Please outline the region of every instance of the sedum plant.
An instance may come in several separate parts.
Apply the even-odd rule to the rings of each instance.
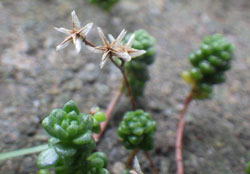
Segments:
[[[155,38],[148,33],[147,31],[141,29],[134,32],[135,33],[128,34],[124,41],[126,41],[132,36],[130,35],[134,35],[134,40],[132,46],[134,48],[140,50],[145,50],[146,52],[142,55],[131,61],[126,63],[125,67],[128,78],[128,80],[131,85],[132,90],[132,94],[136,97],[144,96],[143,95],[145,86],[147,81],[150,79],[148,70],[148,66],[152,64],[154,62],[156,53],[155,44]]]
[[[224,83],[226,78],[225,76],[225,72],[230,69],[231,65],[231,61],[233,57],[233,52],[234,48],[232,44],[227,41],[223,36],[219,34],[214,35],[210,36],[204,38],[203,42],[198,50],[190,54],[189,60],[193,67],[191,70],[183,72],[182,76],[184,80],[192,85],[193,89],[193,98],[198,99],[203,99],[210,98],[212,93],[212,89],[213,85],[218,84]]]
[[[105,114],[101,112],[97,112],[93,114],[80,113],[80,112],[77,106],[74,101],[68,101],[62,109],[55,109],[43,120],[42,125],[47,132],[51,137],[49,141],[49,148],[40,153],[38,157],[37,164],[40,169],[42,169],[39,173],[48,172],[46,169],[54,168],[56,174],[71,174],[73,170],[75,174],[105,174],[110,173],[106,170],[107,164],[107,158],[105,154],[101,152],[92,153],[95,148],[97,146],[93,137],[93,133],[98,133],[100,129],[99,123],[105,120]]]
[[[88,0],[90,3],[95,4],[104,9],[105,10],[109,11],[115,4],[119,2],[119,0]]]
[[[131,111],[126,113],[121,122],[118,129],[118,135],[120,138],[124,146],[128,149],[140,149],[146,151],[151,150],[153,149],[154,135],[154,134],[156,130],[156,122],[155,122],[150,114],[141,110],[137,110],[135,111]]]
[[[234,46],[223,37],[224,36],[219,34],[215,34],[210,36],[205,37],[199,49],[196,51],[190,54],[189,59],[190,63],[192,64],[193,68],[189,70],[182,73],[182,77],[185,81],[191,85],[191,90],[189,94],[185,99],[183,108],[180,112],[178,125],[176,139],[176,154],[177,174],[184,174],[184,168],[182,151],[183,145],[183,138],[185,123],[185,115],[189,106],[193,99],[199,100],[200,99],[206,99],[211,98],[214,85],[223,83],[225,80],[225,72],[229,70],[231,66],[231,61],[233,57]]]
[[[117,132],[120,139],[122,143],[127,149],[132,150],[127,160],[127,164],[126,164],[128,169],[132,169],[132,164],[135,157],[137,153],[141,150],[143,150],[146,157],[149,160],[150,164],[153,174],[159,173],[158,172],[152,160],[150,154],[146,151],[152,150],[154,146],[154,136],[156,129],[156,122],[155,122],[150,114],[141,110],[137,110],[135,111],[130,111],[125,114],[118,128]]]

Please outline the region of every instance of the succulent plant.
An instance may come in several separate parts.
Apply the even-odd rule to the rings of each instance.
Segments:
[[[219,34],[214,35],[205,37],[199,49],[189,55],[189,60],[193,67],[193,68],[188,71],[184,71],[182,74],[182,78],[187,82],[191,84],[193,87],[194,98],[199,99],[203,99],[210,98],[213,90],[213,85],[222,83],[226,80],[225,72],[230,69],[231,65],[231,61],[233,57],[234,46],[226,40],[223,36]]]
[[[150,114],[141,110],[137,110],[135,111],[131,111],[126,113],[122,121],[119,126],[118,131],[118,135],[120,138],[124,146],[128,149],[138,149],[145,150],[145,151],[153,149],[154,139],[153,141],[154,134],[156,130],[156,122],[155,122]]]
[[[93,133],[98,133],[100,127],[99,123],[105,120],[105,114],[101,112],[97,112],[93,114],[89,114],[81,113],[80,112],[77,106],[74,101],[69,101],[64,105],[63,109],[55,109],[43,120],[42,124],[44,128],[52,137],[49,141],[49,148],[46,150],[40,153],[37,162],[38,167],[43,170],[38,171],[42,174],[49,171],[45,169],[54,168],[57,174],[71,174],[73,170],[78,174],[105,174],[109,172],[105,168],[107,165],[107,158],[104,154],[100,152],[92,153],[92,152],[96,146],[95,140],[93,138]]]
[[[136,35],[135,36],[132,46],[132,48],[133,48],[146,51],[146,53],[141,56],[137,57],[131,61],[127,63],[126,62],[125,68],[126,66],[126,74],[127,72],[129,82],[131,86],[133,95],[136,97],[143,96],[144,89],[147,81],[150,79],[148,70],[148,66],[152,64],[154,62],[156,53],[155,44],[155,38],[150,35],[147,31],[143,30],[134,31],[136,32],[127,35],[125,39],[125,42],[129,39],[132,34]]]

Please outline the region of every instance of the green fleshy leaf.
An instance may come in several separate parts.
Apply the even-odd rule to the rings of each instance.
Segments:
[[[68,113],[72,111],[74,111],[78,114],[80,114],[79,108],[78,107],[76,103],[72,100],[69,101],[64,105],[63,110],[67,112]]]
[[[100,127],[100,123],[96,120],[94,118],[94,123],[92,131],[95,133],[99,133],[101,128]]]
[[[58,144],[54,146],[55,150],[59,156],[71,157],[72,156],[76,154],[77,150],[74,148],[68,145],[66,145],[61,143],[59,144]]]
[[[67,118],[71,120],[77,120],[79,116],[78,115],[75,111],[72,111],[67,114]]]
[[[91,144],[95,141],[94,140],[92,136],[92,133],[90,132],[88,132],[79,137],[73,140],[73,143],[78,145]]]
[[[103,168],[104,169],[100,169],[99,174],[109,174],[109,171],[107,169]]]
[[[106,114],[103,112],[98,112],[94,114],[93,116],[94,120],[95,118],[99,123],[102,122],[106,121]]]
[[[38,167],[42,169],[50,168],[51,167],[55,167],[57,164],[59,160],[59,156],[58,155],[54,149],[55,148],[50,148],[46,150],[39,154],[37,162]]]
[[[90,157],[89,155],[88,160],[90,160],[90,161],[94,159],[101,159],[103,161],[103,165],[100,167],[107,167],[108,162],[108,158],[106,154],[102,152],[97,152],[93,153]]]
[[[51,117],[49,117],[53,123],[57,123],[62,121],[63,120],[66,113],[64,110],[60,109],[54,109],[50,114],[49,116]]]
[[[69,137],[75,137],[79,132],[79,126],[77,122],[76,121],[72,121],[70,125],[68,126],[66,130],[69,135]]]
[[[60,125],[56,124],[57,125],[54,125],[55,134],[57,134],[54,136],[62,140],[66,140],[68,138],[68,134]]]
[[[98,158],[90,158],[92,159],[88,159],[91,167],[94,167],[99,169],[104,167],[104,161],[102,159]]]
[[[40,169],[42,170],[39,170],[37,174],[51,174],[49,170],[45,169]]]

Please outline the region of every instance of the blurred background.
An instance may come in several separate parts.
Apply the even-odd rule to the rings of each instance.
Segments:
[[[223,33],[236,47],[235,58],[232,69],[227,75],[227,80],[225,84],[216,86],[214,97],[210,100],[193,102],[188,113],[184,144],[184,155],[187,174],[244,174],[245,163],[250,160],[250,37],[250,0],[126,0],[122,0],[109,12],[104,11],[96,6],[90,4],[85,0],[0,0],[0,151],[3,152],[32,146],[47,142],[48,137],[41,127],[40,122],[53,108],[60,107],[67,101],[71,99],[75,100],[83,112],[88,112],[91,107],[97,105],[104,110],[119,85],[121,76],[119,71],[110,63],[102,69],[99,69],[100,55],[91,53],[85,49],[77,56],[72,45],[59,52],[55,52],[56,45],[64,39],[64,35],[55,31],[53,27],[71,28],[71,11],[75,9],[83,25],[89,22],[94,22],[95,26],[88,38],[96,43],[100,43],[96,30],[96,26],[102,27],[105,33],[111,33],[116,36],[124,28],[131,32],[138,29],[145,29],[157,39],[157,56],[156,61],[150,68],[151,80],[147,86],[143,103],[145,110],[151,112],[158,123],[158,130],[156,136],[155,149],[152,153],[153,157],[162,174],[175,174],[174,146],[176,125],[178,120],[177,115],[182,105],[182,101],[188,93],[189,87],[180,77],[181,72],[191,67],[187,59],[190,52],[198,48],[203,37],[210,34]],[[107,153],[110,159],[109,168],[112,173],[121,173],[122,165],[128,153],[120,144],[116,135],[116,128],[123,113],[128,107],[127,99],[124,97],[117,110],[115,117],[98,147]],[[0,162],[0,174],[20,174],[35,173],[37,169],[35,163],[36,154]],[[137,156],[141,162],[145,173],[150,173],[147,162],[142,155]]]

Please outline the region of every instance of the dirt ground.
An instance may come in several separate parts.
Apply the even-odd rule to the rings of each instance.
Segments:
[[[153,114],[158,123],[158,130],[156,135],[155,150],[151,153],[162,174],[175,174],[174,144],[177,116],[184,98],[188,93],[189,88],[179,76],[180,72],[190,67],[186,56],[197,47],[204,36],[218,32],[223,34],[236,45],[236,57],[233,63],[233,68],[227,75],[227,83],[215,87],[215,96],[210,100],[193,102],[188,112],[184,143],[185,147],[184,153],[186,170],[186,174],[244,174],[244,164],[250,160],[250,23],[250,0],[244,0],[122,0],[111,12],[107,13],[89,4],[84,0],[0,0],[0,131],[0,146],[1,152],[38,145],[46,142],[48,137],[38,122],[49,113],[52,108],[61,107],[66,101],[73,99],[78,103],[82,111],[88,112],[91,107],[96,105],[105,109],[119,83],[121,76],[118,71],[113,65],[109,64],[103,69],[99,69],[100,55],[92,54],[85,49],[77,56],[71,46],[60,52],[55,51],[56,45],[63,39],[63,35],[54,30],[53,26],[70,27],[70,13],[74,8],[83,24],[93,21],[96,26],[101,26],[105,32],[117,34],[124,28],[130,31],[143,28],[149,31],[157,40],[158,55],[155,64],[150,67],[151,79],[146,89],[142,104],[145,109]],[[122,164],[125,160],[128,153],[120,144],[116,135],[116,129],[123,112],[129,109],[127,101],[124,96],[117,110],[116,114],[98,148],[106,152],[110,159],[109,168],[112,173],[121,173]],[[36,154],[4,161],[0,165],[0,174],[24,174],[36,172],[35,160]],[[150,173],[147,162],[140,153],[138,157],[141,162],[145,173]],[[93,30],[89,37],[93,41],[100,42],[95,30]]]

